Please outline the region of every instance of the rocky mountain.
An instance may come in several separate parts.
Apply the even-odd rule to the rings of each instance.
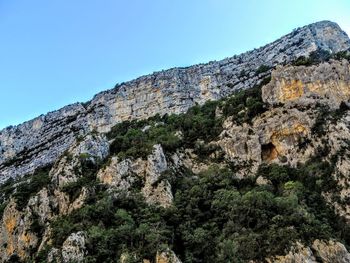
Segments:
[[[252,51],[216,62],[158,72],[129,82],[116,85],[114,89],[97,94],[90,102],[73,104],[15,127],[8,127],[0,132],[0,216],[0,262],[256,262],[350,262],[350,202],[350,103],[350,39],[334,22],[323,21],[300,28],[272,43]]]
[[[0,181],[3,182],[10,177],[16,177],[32,172],[37,168],[52,163],[75,142],[78,137],[95,130],[99,132],[108,132],[112,126],[121,121],[147,118],[156,114],[175,113],[180,113],[184,112],[197,103],[202,104],[206,101],[225,97],[238,90],[250,88],[259,83],[268,75],[275,66],[287,64],[302,56],[308,57],[314,51],[321,50],[333,53],[348,49],[350,45],[349,39],[336,23],[323,21],[300,28],[272,43],[258,49],[220,61],[183,68],[176,68],[141,77],[135,80],[118,85],[114,89],[97,94],[92,100],[86,103],[77,103],[39,117],[15,127],[8,127],[0,132]]]

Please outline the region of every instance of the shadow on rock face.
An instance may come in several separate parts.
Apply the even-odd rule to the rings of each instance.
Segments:
[[[278,153],[276,148],[274,144],[270,142],[271,143],[265,144],[264,143],[261,147],[261,156],[262,160],[268,162],[273,160],[277,158],[278,157]]]

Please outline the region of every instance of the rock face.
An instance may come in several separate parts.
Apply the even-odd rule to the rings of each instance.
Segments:
[[[62,249],[62,260],[64,263],[75,262],[83,262],[84,258],[86,254],[85,249],[85,236],[84,232],[80,231],[81,232],[73,233],[67,238],[63,244]]]
[[[47,261],[51,263],[67,263],[74,262],[78,263],[83,262],[86,255],[86,240],[85,242],[86,237],[85,233],[82,231],[78,231],[80,232],[73,233],[65,240],[63,244],[61,249],[53,248],[50,251],[48,255]]]
[[[37,249],[48,242],[47,237],[51,228],[47,226],[59,215],[65,215],[82,206],[89,193],[86,188],[82,188],[76,199],[72,200],[62,189],[66,184],[75,182],[84,175],[81,170],[81,162],[85,160],[96,162],[101,159],[105,158],[109,151],[109,145],[105,137],[100,135],[87,135],[78,142],[71,146],[63,156],[57,160],[55,164],[50,171],[49,175],[52,182],[53,189],[43,188],[35,195],[30,198],[26,207],[22,210],[18,209],[16,203],[12,198],[6,206],[0,225],[0,262],[7,260],[14,254],[18,256],[22,260],[26,259],[33,249]],[[61,251],[57,250],[52,250],[51,257],[54,259],[61,259],[57,262],[81,262],[79,258],[83,259],[85,242],[83,232],[78,232],[71,235],[64,243]],[[33,230],[33,223],[40,226],[41,231],[40,235]],[[56,251],[59,255],[55,255]]]
[[[25,258],[28,254],[28,247],[35,246],[39,239],[32,233],[30,228],[32,220],[31,221],[32,212],[29,207],[26,212],[21,212],[17,210],[15,202],[11,201],[7,206],[2,219],[0,231],[1,231],[0,242],[2,245],[0,249],[0,252],[2,260],[7,260],[9,256],[15,254],[21,258]]]
[[[334,191],[322,190],[322,196],[344,220],[350,220],[349,196],[350,192],[350,112],[343,103],[348,104],[350,97],[350,65],[348,61],[331,61],[308,67],[302,66],[290,66],[290,62],[301,56],[307,56],[318,49],[334,52],[350,48],[349,40],[336,24],[329,22],[320,22],[296,30],[292,33],[262,48],[222,61],[159,72],[118,86],[114,89],[97,95],[88,103],[71,105],[18,126],[8,128],[0,132],[0,183],[11,177],[21,176],[49,163],[54,163],[47,174],[49,182],[28,196],[28,202],[20,208],[15,201],[15,187],[11,196],[1,192],[3,214],[0,223],[0,262],[12,261],[18,258],[24,261],[46,250],[47,262],[84,262],[91,246],[88,229],[78,228],[66,233],[59,244],[54,245],[55,220],[66,216],[92,202],[100,193],[117,196],[121,192],[129,195],[139,190],[147,203],[169,209],[176,208],[173,195],[177,186],[173,182],[183,172],[197,180],[209,168],[217,169],[232,166],[240,169],[234,174],[241,177],[253,174],[262,163],[275,163],[294,167],[309,160],[325,145],[320,159],[331,160],[334,167],[328,175],[335,178]],[[224,112],[225,101],[216,105],[215,114],[220,117],[220,135],[205,141],[199,137],[190,144],[184,144],[171,150],[155,141],[150,142],[149,152],[139,157],[108,152],[111,142],[104,133],[118,122],[149,117],[156,114],[184,112],[194,104],[224,97],[238,89],[249,88],[272,73],[272,80],[261,89],[263,102],[254,116],[243,124],[238,115],[249,110],[248,99],[245,107],[239,100],[240,113],[228,115]],[[350,262],[350,255],[344,245],[335,241],[322,241],[315,239],[312,245],[295,244],[287,255],[265,259],[269,262]],[[181,262],[171,249],[162,249],[162,245],[147,259],[142,256],[143,262],[176,263]],[[123,250],[118,261],[123,262],[135,261],[138,255]],[[160,123],[149,122],[139,133],[150,131]],[[271,181],[260,176],[256,184],[269,186]],[[173,133],[179,138],[186,138],[185,131],[178,130]],[[25,178],[22,182],[15,181],[14,185],[31,181]],[[177,251],[176,247],[168,246]]]
[[[50,173],[50,175],[58,186],[62,187],[66,184],[71,182],[75,182],[78,178],[77,170],[81,169],[81,159],[90,160],[94,162],[101,160],[107,156],[109,152],[109,145],[107,140],[105,136],[95,135],[87,135],[82,141],[78,143],[71,146],[66,152],[55,164],[53,168]]]
[[[230,119],[226,120],[224,124],[224,130],[220,136],[218,143],[230,160],[241,164],[249,162],[253,163],[253,168],[257,168],[262,162],[276,162],[284,164],[295,165],[299,162],[303,162],[314,153],[310,150],[300,151],[299,146],[302,141],[311,139],[311,130],[316,120],[310,117],[311,112],[304,112],[294,108],[286,110],[285,108],[275,108],[266,112],[256,119],[250,124],[237,125]]]
[[[301,56],[308,56],[311,52],[321,49],[333,53],[350,48],[350,41],[346,34],[333,22],[323,21],[300,28],[272,43],[258,49],[220,61],[202,64],[186,68],[176,68],[151,74],[117,86],[111,90],[100,93],[87,103],[83,104],[77,103],[39,117],[15,127],[8,127],[0,132],[0,183],[11,177],[20,176],[33,171],[37,168],[53,162],[81,136],[93,131],[106,132],[119,121],[146,118],[156,114],[175,113],[184,112],[196,103],[200,104],[211,99],[216,99],[227,96],[236,90],[249,88],[258,83],[271,72],[272,67],[290,62]],[[300,83],[293,83],[287,85],[296,86],[296,95],[298,95]]]
[[[270,263],[316,263],[320,262],[325,263],[345,263],[350,262],[350,254],[347,250],[344,245],[338,242],[332,241],[327,242],[318,240],[315,240],[312,245],[312,247],[306,247],[299,243],[296,244],[289,253],[285,256],[279,256],[273,259],[266,260]]]
[[[172,250],[169,249],[160,253],[158,252],[156,256],[156,263],[181,263],[181,262],[176,255]]]
[[[346,141],[349,135],[349,117],[347,113],[337,124],[329,124],[328,128],[324,127],[324,137],[312,136],[312,132],[319,116],[320,106],[335,109],[339,108],[342,102],[348,103],[350,96],[350,65],[347,60],[326,62],[311,67],[299,66],[289,66],[279,67],[272,72],[272,80],[262,88],[262,98],[270,108],[260,116],[249,123],[238,125],[234,122],[234,117],[227,119],[224,123],[224,130],[220,136],[219,144],[231,161],[246,162],[253,162],[255,168],[263,162],[274,162],[296,166],[298,162],[303,163],[314,154],[317,147],[322,139],[331,143],[332,155],[343,148],[347,148]],[[348,164],[345,160],[338,164],[338,170],[348,178]],[[311,142],[305,148],[301,147],[305,141]],[[343,196],[348,194],[345,190]],[[348,216],[348,212],[344,213]]]
[[[154,145],[153,152],[147,158],[147,160],[143,160],[139,158],[135,160],[129,159],[118,161],[118,157],[113,157],[110,163],[106,168],[99,171],[97,178],[103,183],[110,186],[114,189],[126,191],[130,189],[135,183],[141,182],[142,187],[141,191],[148,203],[153,204],[157,204],[166,207],[171,205],[173,198],[170,185],[168,181],[161,178],[162,173],[168,169],[168,164],[161,145]]]
[[[308,67],[297,67],[293,66],[287,67],[278,67],[272,74],[271,82],[262,89],[263,100],[272,105],[291,103],[296,102],[300,105],[315,104],[316,100],[319,102],[322,100],[326,102],[330,107],[335,108],[339,107],[340,103],[343,101],[347,102],[350,98],[350,63],[346,60],[340,61],[331,61],[328,63],[323,63],[320,65]]]

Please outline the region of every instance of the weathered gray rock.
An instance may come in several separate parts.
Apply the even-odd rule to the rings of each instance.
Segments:
[[[87,255],[86,248],[86,234],[82,231],[78,231],[80,232],[73,233],[70,235],[68,237],[64,242],[62,246],[62,248],[51,248],[50,252],[48,254],[47,261],[51,263],[69,263],[74,262],[78,263],[83,262],[86,255]]]
[[[208,100],[224,97],[239,89],[249,88],[258,83],[269,74],[270,70],[260,73],[256,71],[262,64],[271,67],[290,62],[300,56],[306,56],[319,48],[333,53],[350,48],[350,41],[346,34],[333,22],[323,21],[300,28],[272,43],[258,49],[220,61],[197,65],[186,68],[176,68],[159,72],[122,84],[111,90],[102,92],[85,104],[77,103],[39,117],[14,127],[8,127],[0,132],[0,183],[11,177],[19,176],[32,172],[37,168],[53,162],[76,141],[79,136],[84,135],[94,130],[101,132],[108,132],[112,126],[121,121],[125,120],[146,118],[156,114],[175,113],[184,112],[196,103],[203,103]]]
[[[63,263],[75,262],[79,263],[84,261],[84,258],[86,254],[85,239],[86,239],[84,231],[80,231],[76,233],[72,233],[64,242],[62,246],[62,259]]]
[[[109,165],[102,169],[98,172],[97,177],[102,183],[110,186],[116,189],[121,191],[125,191],[129,190],[138,179],[138,177],[144,178],[145,162],[139,159],[135,161],[129,159],[119,160],[118,157],[112,157]]]
[[[64,186],[66,184],[71,182],[75,182],[79,177],[83,176],[81,169],[81,160],[88,160],[96,163],[100,160],[104,159],[109,153],[109,144],[105,136],[101,135],[94,134],[92,135],[90,134],[82,138],[81,138],[79,142],[75,143],[67,150],[65,154],[58,159],[53,167],[50,172],[50,176],[55,183],[60,187]]]
[[[162,173],[166,171],[169,167],[161,145],[154,145],[152,153],[144,160],[140,158],[136,159],[130,159],[120,160],[116,157],[113,156],[108,166],[102,169],[98,172],[97,177],[101,182],[115,189],[123,191],[127,191],[132,187],[134,183],[141,180],[143,184],[141,191],[145,198],[146,202],[153,204],[158,204],[164,207],[170,206],[172,202],[173,198],[170,185],[168,181],[161,178]]]
[[[161,252],[157,252],[156,259],[155,263],[181,263],[180,259],[179,259],[173,251],[169,249],[166,250]]]
[[[303,163],[314,153],[315,147],[301,151],[299,146],[302,141],[311,139],[311,130],[315,121],[312,111],[306,112],[301,111],[296,108],[287,109],[285,108],[276,108],[268,111],[253,120],[251,124],[245,123],[242,125],[238,125],[233,122],[232,118],[228,118],[223,125],[224,129],[217,143],[226,154],[226,158],[240,165],[251,163],[249,172],[255,172],[262,162],[276,162],[282,164],[288,164],[294,166],[299,162]],[[242,168],[238,173],[243,177],[246,171]],[[318,145],[315,141],[314,146]]]
[[[305,247],[305,246],[298,242],[293,246],[292,246],[291,250],[287,255],[283,256],[278,256],[271,259],[267,259],[267,263],[317,263],[315,256],[314,256],[312,251],[309,247]]]
[[[330,240],[331,241],[323,241],[316,239],[312,245],[312,249],[303,245],[299,243],[292,247],[291,251],[287,255],[283,256],[278,256],[271,259],[266,259],[270,263],[320,263],[318,262],[327,263],[346,263],[350,262],[350,254],[347,250],[344,245],[338,242]]]

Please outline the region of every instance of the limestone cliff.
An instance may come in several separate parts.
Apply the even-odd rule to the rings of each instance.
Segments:
[[[197,103],[201,104],[208,100],[218,99],[226,96],[237,90],[250,88],[259,82],[270,73],[273,67],[290,62],[301,56],[307,57],[311,52],[322,50],[334,53],[350,48],[350,41],[346,34],[334,22],[322,21],[295,30],[291,33],[270,44],[246,53],[219,61],[196,65],[186,68],[176,68],[159,72],[117,85],[114,89],[100,93],[87,103],[77,103],[39,117],[15,127],[8,127],[0,132],[0,181],[3,182],[8,178],[32,172],[37,168],[53,162],[80,136],[92,131],[107,132],[113,125],[124,120],[139,119],[146,118],[156,114],[175,113],[185,112],[189,108]]]
[[[277,70],[273,71],[271,82],[262,89],[264,101],[270,104],[276,105],[280,103],[283,104],[295,102],[300,105],[314,104],[324,99],[331,108],[338,108],[341,102],[348,102],[350,98],[350,66],[347,60],[340,61],[342,62],[332,61],[317,66],[305,67],[278,67]]]
[[[350,217],[350,149],[350,73],[349,54],[344,55],[344,59],[333,59],[306,66],[293,64],[294,59],[322,50],[333,54],[350,48],[350,41],[336,24],[324,21],[301,28],[262,48],[217,62],[163,71],[118,85],[114,89],[100,93],[87,103],[71,105],[15,127],[9,127],[0,132],[0,180],[1,184],[0,262],[9,262],[37,260],[41,262],[100,262],[106,258],[113,262],[201,262],[201,257],[212,258],[211,262],[236,262],[231,259],[241,258],[238,262],[350,262],[350,255],[347,249]],[[280,168],[270,177],[259,170],[265,167]],[[39,177],[36,168],[51,164]],[[146,119],[157,114],[163,115],[173,113],[185,114]],[[197,104],[203,105],[207,100],[214,100],[201,107],[189,108]],[[236,93],[243,88],[249,95]],[[283,243],[278,251],[272,246],[273,241],[276,247]],[[25,175],[22,179],[6,180]],[[145,122],[125,122],[140,119]],[[319,205],[324,210],[316,214]],[[215,220],[209,216],[219,213]],[[307,164],[307,171],[299,168]],[[253,205],[244,210],[246,204]],[[303,172],[302,179],[297,172]]]

